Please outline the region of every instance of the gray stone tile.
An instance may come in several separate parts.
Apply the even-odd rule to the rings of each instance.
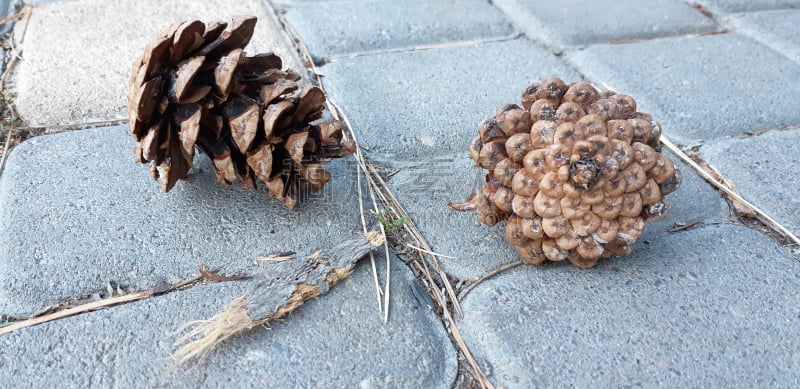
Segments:
[[[722,12],[743,12],[760,10],[775,9],[800,8],[800,1],[796,0],[701,0],[700,2]]]
[[[464,150],[475,135],[477,124],[504,103],[518,101],[523,90],[528,84],[552,76],[560,76],[567,80],[576,80],[578,75],[548,51],[525,40],[518,40],[482,44],[465,47],[374,55],[336,61],[319,68],[324,75],[324,85],[330,97],[338,103],[350,119],[360,142],[370,148],[369,154],[379,160],[397,160],[459,154]]]
[[[399,2],[369,1],[315,2],[290,8],[286,12],[285,18],[299,32],[315,57],[327,57],[378,51],[412,48],[418,46],[507,37],[515,34],[515,30],[502,13],[483,0],[442,0],[434,1],[417,0]]]
[[[633,39],[642,39],[700,33],[717,29],[716,24],[682,1],[674,0],[658,0],[645,2],[634,0],[622,0],[592,1],[570,0],[555,2],[544,0],[495,0],[494,3],[500,8],[530,37],[546,44],[561,47]]]
[[[800,62],[800,29],[797,27],[800,22],[800,10],[782,10],[778,11],[756,12],[739,15],[734,17],[731,24],[737,27],[737,31],[747,34],[762,43],[782,53],[795,61]]]
[[[800,118],[796,113],[800,108],[800,100],[792,97],[800,94],[800,66],[796,63],[745,36],[734,34],[720,34],[700,37],[671,39],[621,45],[598,45],[572,54],[571,59],[591,80],[636,98],[640,109],[650,113],[664,124],[664,132],[678,141],[690,143],[700,140],[739,135],[747,131],[784,125],[800,125]]]
[[[797,172],[796,152],[800,147],[800,129],[780,131],[770,131],[758,137],[721,140],[705,146],[701,150],[702,157],[719,170],[726,178],[730,179],[745,198],[781,222],[793,232],[800,235],[800,199],[797,194],[800,182]]]
[[[294,210],[287,209],[262,189],[252,192],[241,189],[238,184],[229,189],[218,185],[207,157],[197,154],[195,171],[168,193],[161,193],[156,182],[150,178],[148,166],[135,162],[132,151],[134,144],[125,126],[71,132],[34,138],[22,143],[10,153],[0,183],[0,280],[0,312],[8,314],[29,314],[54,300],[102,289],[108,280],[129,284],[138,289],[146,288],[163,279],[173,282],[195,273],[200,262],[212,267],[224,265],[231,269],[247,270],[253,266],[254,257],[276,251],[305,251],[328,243],[360,229],[353,173],[347,171],[345,160],[337,160],[328,165],[333,177],[323,191],[310,193],[308,199]]]
[[[74,0],[29,0],[24,2],[26,3],[24,4],[39,7],[57,3],[71,1],[76,1]]]
[[[476,167],[465,150],[462,154],[451,157],[414,161],[397,162],[394,167],[401,169],[388,183],[432,247],[437,253],[457,258],[440,258],[440,263],[448,273],[462,279],[480,276],[504,263],[519,261],[519,256],[505,238],[505,223],[489,226],[479,223],[475,212],[456,212],[447,205],[451,201],[461,201],[484,182],[485,170]],[[653,242],[665,239],[669,235],[664,231],[677,223],[703,222],[708,224],[726,221],[729,214],[727,204],[714,189],[688,168],[681,164],[674,156],[670,156],[683,174],[683,182],[677,191],[669,195],[670,207],[667,218],[661,221],[648,223],[636,249],[641,251],[645,241]],[[628,266],[629,258],[614,258],[605,261],[611,266]],[[545,269],[555,265],[543,265]]]
[[[462,334],[481,365],[489,371],[495,384],[510,387],[613,387],[631,386],[654,387],[795,387],[799,385],[800,311],[800,263],[767,236],[741,226],[721,225],[651,239],[625,261],[605,261],[592,270],[584,271],[569,266],[531,267],[515,268],[481,284],[462,303],[465,314],[459,325]]]
[[[385,325],[377,310],[369,263],[362,262],[351,277],[331,289],[329,293],[302,306],[291,315],[266,327],[259,327],[225,341],[201,363],[188,365],[170,375],[172,346],[182,325],[188,321],[206,319],[222,310],[227,303],[253,287],[254,283],[227,283],[196,286],[188,290],[35,326],[0,337],[0,380],[15,387],[54,387],[77,388],[95,387],[244,388],[280,387],[367,387],[448,388],[454,381],[457,369],[456,354],[448,337],[435,315],[415,300],[409,287],[414,278],[401,262],[394,258],[391,320]],[[384,272],[383,260],[379,258],[380,271]]]
[[[247,53],[275,52],[283,58],[285,66],[299,70],[298,61],[292,58],[294,51],[270,15],[272,11],[260,0],[230,1],[223,0],[201,1],[185,0],[168,2],[153,0],[135,1],[74,0],[57,2],[42,7],[33,12],[20,48],[25,54],[11,80],[11,91],[17,94],[16,107],[21,117],[31,125],[48,125],[71,124],[123,118],[127,115],[126,100],[131,66],[148,42],[158,37],[160,33],[170,25],[180,20],[197,19],[208,21],[227,20],[236,15],[255,15],[260,18],[253,38],[247,49]],[[24,24],[16,23],[17,34],[21,34]]]

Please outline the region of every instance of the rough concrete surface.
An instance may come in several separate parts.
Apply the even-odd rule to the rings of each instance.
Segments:
[[[505,12],[526,35],[535,40],[559,47],[635,39],[644,39],[707,32],[717,28],[715,23],[698,12],[685,2],[676,0],[654,0],[649,1],[627,0],[594,1],[570,0],[556,2],[544,0],[495,0],[494,3]]]
[[[258,327],[225,341],[202,362],[189,364],[171,373],[173,345],[181,326],[189,321],[207,319],[222,310],[227,303],[251,289],[257,281],[199,285],[187,290],[40,325],[0,337],[0,376],[5,383],[18,387],[43,387],[45,383],[64,388],[111,387],[228,388],[361,387],[448,388],[454,380],[457,367],[455,352],[443,328],[434,314],[414,298],[409,285],[415,281],[404,265],[394,258],[391,321],[385,325],[377,309],[370,268],[366,260],[359,264],[352,276],[332,288],[329,293],[302,306],[287,318],[265,327]],[[379,271],[385,273],[384,259],[379,256]],[[263,264],[261,271],[268,278],[269,264]]]
[[[475,135],[477,124],[486,117],[494,115],[497,108],[508,102],[518,102],[523,89],[530,83],[552,76],[560,76],[567,80],[577,80],[577,74],[545,49],[523,40],[479,44],[465,47],[372,55],[334,62],[319,68],[324,75],[324,85],[331,98],[337,102],[348,116],[360,142],[370,148],[369,155],[381,161],[425,158],[462,153]]]
[[[283,36],[275,33],[279,29],[260,0],[233,1],[229,0],[195,1],[187,0],[166,2],[153,0],[128,1],[83,0],[58,2],[34,8],[27,29],[15,28],[15,35],[25,59],[21,61],[12,80],[18,114],[30,125],[53,125],[82,123],[123,118],[127,115],[126,101],[131,67],[147,43],[176,21],[194,19],[206,21],[227,20],[236,15],[255,15],[260,18],[254,36],[246,50],[250,54],[274,51],[287,61],[284,66],[299,68],[290,55],[289,45]]]
[[[309,193],[306,201],[293,210],[286,209],[280,202],[268,196],[264,188],[253,192],[242,189],[237,183],[226,189],[217,183],[208,158],[197,153],[195,171],[168,193],[161,193],[156,182],[151,179],[148,166],[135,161],[132,151],[134,144],[125,125],[38,137],[25,142],[12,151],[0,181],[0,277],[0,313],[30,314],[55,300],[101,289],[110,280],[143,290],[162,280],[174,282],[193,274],[201,262],[210,268],[222,265],[235,269],[247,269],[253,266],[255,256],[281,251],[306,252],[361,229],[353,173],[343,159],[326,165],[334,177],[322,191]]]
[[[797,62],[800,62],[800,31],[796,28],[800,21],[800,10],[774,10],[776,11],[757,12],[745,14],[736,17],[732,20],[732,24],[739,27],[740,31],[749,35],[761,43],[766,45],[778,51]]]
[[[800,385],[798,349],[800,344],[800,296],[795,292],[800,285],[800,263],[768,237],[743,227],[722,225],[662,236],[640,246],[632,256],[621,261],[604,261],[591,271],[583,271],[568,265],[516,268],[473,290],[463,303],[465,315],[459,326],[465,339],[484,368],[491,373],[495,384],[519,387],[792,387]]]
[[[317,57],[332,57],[387,50],[408,49],[418,46],[442,44],[463,41],[504,38],[515,34],[515,29],[499,11],[484,0],[445,0],[431,1],[419,0],[417,1],[389,2],[380,1],[376,2],[353,1],[335,2],[316,2],[290,8],[286,11],[286,19],[296,30]]]
[[[605,84],[611,89],[634,96],[639,104],[664,124],[664,132],[678,141],[689,143],[728,136],[737,136],[749,131],[779,126],[800,124],[800,117],[794,113],[800,110],[800,100],[790,97],[800,94],[800,79],[800,65],[773,51],[748,37],[732,33],[689,38],[678,38],[620,45],[598,45],[575,53],[570,57],[574,64],[594,82]],[[769,88],[757,87],[770,84]]]
[[[796,173],[796,153],[800,145],[800,129],[795,128],[787,130],[773,130],[756,137],[746,138],[726,139],[701,148],[702,157],[721,172],[723,176],[731,180],[742,195],[751,202],[757,205],[790,229],[795,235],[800,235],[800,199],[797,194],[797,190],[800,186],[800,178]]]
[[[705,4],[714,9],[721,12],[738,12],[753,11],[775,9],[783,9],[800,8],[800,1],[796,0],[701,0],[700,3]]]

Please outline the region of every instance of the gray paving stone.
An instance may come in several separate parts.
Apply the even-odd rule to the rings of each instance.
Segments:
[[[797,195],[797,190],[800,186],[800,179],[797,175],[796,153],[800,145],[800,129],[795,128],[791,130],[767,132],[759,137],[722,140],[701,148],[701,155],[708,162],[718,168],[725,177],[731,179],[744,197],[781,222],[793,232],[800,235],[800,199]]]
[[[17,387],[53,387],[76,388],[96,387],[243,388],[281,387],[365,387],[448,388],[454,380],[457,369],[456,354],[441,324],[431,311],[416,301],[411,292],[410,283],[414,282],[405,265],[394,259],[391,320],[385,325],[377,312],[369,263],[362,262],[353,274],[321,298],[308,302],[287,318],[274,323],[268,328],[258,327],[223,343],[202,362],[170,374],[172,346],[179,328],[188,321],[206,319],[217,313],[231,300],[253,287],[253,283],[228,283],[197,286],[188,290],[32,327],[0,337],[0,382]],[[383,260],[379,258],[380,271],[384,272]]]
[[[519,40],[480,44],[467,47],[383,54],[336,61],[319,68],[324,75],[324,84],[329,96],[337,102],[350,119],[360,142],[370,148],[369,155],[380,160],[398,160],[460,154],[475,135],[477,124],[504,103],[519,101],[522,90],[530,83],[553,75],[562,77],[566,80],[576,80],[579,76],[548,51],[525,40]]]
[[[70,1],[74,1],[72,0],[27,0],[24,4],[39,7],[48,5],[56,3]]]
[[[478,360],[491,374],[494,384],[510,387],[795,387],[799,386],[800,310],[800,263],[767,236],[741,226],[723,225],[708,227],[653,239],[625,261],[606,261],[588,272],[566,266],[516,268],[477,286],[462,304],[465,314],[458,327]]]
[[[308,45],[313,55],[317,57],[327,57],[368,52],[410,48],[419,46],[514,36],[516,30],[505,18],[502,13],[483,0],[442,0],[434,1],[417,0],[398,2],[364,2],[354,1],[314,3],[289,8],[286,18]]]
[[[743,12],[760,10],[775,9],[800,8],[800,1],[796,0],[702,0],[698,2],[723,12]]]
[[[792,97],[800,94],[800,66],[796,63],[745,36],[734,34],[721,34],[701,37],[672,39],[621,45],[597,45],[570,55],[574,64],[596,83],[605,84],[610,88],[633,96],[642,108],[664,123],[664,132],[678,142],[691,143],[700,140],[740,135],[747,131],[784,125],[800,125],[800,118],[796,113],[800,108],[800,100]]]
[[[737,27],[737,31],[745,33],[762,43],[782,53],[795,61],[800,62],[800,29],[797,27],[800,22],[800,10],[782,10],[778,11],[756,12],[739,15],[732,20],[732,24]]]
[[[480,276],[504,263],[518,261],[519,257],[515,250],[505,239],[505,223],[492,226],[481,224],[474,212],[456,212],[447,205],[451,201],[461,202],[484,181],[485,171],[475,166],[465,151],[460,155],[436,159],[395,163],[396,167],[402,168],[388,183],[436,252],[457,258],[441,258],[440,263],[448,273],[462,279]],[[654,242],[668,238],[665,230],[677,223],[701,222],[709,224],[725,221],[728,217],[728,206],[714,189],[688,168],[677,162],[685,180],[677,191],[668,196],[671,206],[666,220],[646,224],[646,228],[637,245],[637,251],[646,246],[645,241]],[[610,266],[628,267],[629,258],[614,258],[607,261]],[[672,155],[673,162],[678,160]],[[544,268],[553,267],[545,264]]]
[[[21,61],[12,80],[11,91],[17,94],[16,107],[21,117],[31,125],[49,125],[82,123],[123,118],[127,116],[126,99],[131,66],[147,43],[158,36],[166,28],[177,21],[196,18],[207,21],[226,20],[235,15],[255,15],[260,18],[253,38],[247,49],[248,53],[275,52],[284,59],[285,65],[299,70],[298,62],[292,58],[293,50],[270,15],[271,11],[264,2],[256,0],[232,1],[221,0],[205,1],[184,0],[167,2],[151,0],[133,2],[123,1],[110,2],[102,0],[73,0],[53,3],[37,9],[33,12],[20,48],[24,54],[25,61]],[[21,22],[14,27],[19,35],[25,28]]]
[[[323,191],[310,194],[308,199],[295,210],[286,209],[263,190],[251,192],[238,187],[224,188],[217,183],[207,157],[197,155],[194,173],[168,193],[161,193],[149,174],[148,166],[135,162],[132,151],[134,143],[124,125],[38,137],[22,143],[10,153],[0,183],[0,280],[0,312],[8,314],[29,314],[54,300],[102,289],[108,280],[129,284],[138,289],[148,288],[163,278],[172,283],[194,273],[201,262],[212,268],[221,265],[245,271],[253,267],[254,256],[288,250],[302,252],[335,240],[348,233],[360,230],[353,174],[347,170],[344,159],[328,164],[333,178]]]
[[[503,10],[528,36],[535,40],[559,47],[633,39],[641,39],[699,33],[713,30],[718,28],[713,21],[705,17],[683,1],[673,0],[658,0],[645,2],[634,0],[583,1],[579,0],[570,0],[555,2],[544,0],[495,0],[493,3]]]
[[[521,90],[527,84],[554,74],[574,80],[575,74],[542,49],[523,40],[463,48],[387,54],[336,61],[321,68],[329,94],[349,116],[361,143],[369,147],[368,155],[392,167],[401,169],[388,183],[437,252],[459,258],[441,260],[446,271],[460,278],[479,276],[503,263],[517,260],[518,255],[505,240],[503,226],[490,227],[480,224],[474,214],[454,212],[446,205],[450,201],[461,201],[483,182],[483,175],[468,156],[467,146],[476,133],[477,123],[504,103],[518,101]],[[685,169],[685,182],[679,191],[670,196],[672,207],[669,219],[646,227],[649,234],[662,231],[676,222],[706,221],[711,222],[723,220],[727,215],[727,206],[715,191],[697,176]],[[531,61],[536,61],[540,66],[530,67]],[[462,74],[475,75],[467,80]],[[393,101],[387,108],[385,101]]]

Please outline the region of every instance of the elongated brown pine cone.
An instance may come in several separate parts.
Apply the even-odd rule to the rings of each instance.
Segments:
[[[320,190],[330,178],[330,174],[321,167],[328,159],[350,155],[354,150],[353,142],[343,140],[341,123],[333,120],[312,124],[322,118],[326,99],[322,90],[316,87],[299,88],[300,74],[282,70],[282,59],[271,53],[247,56],[243,49],[250,41],[257,21],[255,17],[236,17],[229,23],[205,23],[198,21],[186,21],[173,25],[159,38],[149,43],[133,68],[128,99],[130,131],[137,144],[135,151],[136,157],[142,163],[150,162],[152,175],[159,183],[163,191],[169,191],[179,179],[185,178],[192,165],[195,146],[211,158],[218,181],[226,186],[240,180],[245,188],[255,189],[258,181],[264,182],[270,195],[279,199],[290,209],[296,205],[300,192],[307,184],[314,190]]]
[[[522,94],[522,107],[512,104],[501,106],[495,116],[483,120],[470,147],[470,153],[476,164],[487,170],[486,181],[473,200],[481,222],[491,225],[506,220],[506,237],[526,262],[533,264],[569,259],[577,267],[590,268],[601,258],[630,253],[644,228],[644,222],[664,218],[669,206],[665,194],[674,192],[682,177],[669,158],[659,152],[661,127],[649,114],[636,111],[636,103],[632,97],[610,91],[600,92],[588,83],[580,82],[568,85],[558,78],[550,78],[541,83],[529,85]]]

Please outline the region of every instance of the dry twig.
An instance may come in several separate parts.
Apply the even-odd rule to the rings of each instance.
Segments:
[[[692,168],[707,181],[725,194],[728,198],[736,201],[741,206],[747,207],[755,213],[757,218],[785,238],[789,239],[797,245],[800,245],[800,239],[780,223],[765,212],[745,199],[734,190],[722,182],[711,173],[704,169],[681,149],[668,139],[662,135],[660,141],[671,151],[678,156],[681,160]]]
[[[465,356],[470,366],[472,366],[475,379],[481,384],[482,388],[491,389],[495,388],[488,378],[478,366],[477,362],[474,358],[455,324],[455,322],[447,309],[443,309],[443,315],[447,321],[452,324],[449,328],[459,348],[464,351]],[[444,301],[446,304],[447,294],[442,291],[439,295],[439,299]]]
[[[210,271],[206,269],[204,264],[201,263],[199,267],[199,272],[202,277],[209,280],[216,282],[220,282],[237,281],[250,279],[252,277],[246,276],[223,276],[218,274],[213,271]]]
[[[143,299],[152,296],[155,292],[152,290],[132,293],[105,299],[77,306],[34,318],[22,321],[0,328],[0,335],[8,334],[17,330],[47,322],[72,316],[106,307],[119,304]]]
[[[404,243],[403,245],[410,248],[421,252],[429,255],[439,257],[453,259],[457,259],[457,257],[440,254],[427,250],[418,247],[408,243]]]
[[[295,252],[285,252],[283,253],[270,254],[265,256],[256,256],[256,261],[263,262],[281,262],[291,260],[294,258]]]
[[[520,261],[512,262],[504,264],[499,266],[495,269],[483,275],[461,291],[459,298],[460,301],[463,301],[467,294],[479,284],[484,281],[498,274],[515,267],[520,265],[524,265],[526,263],[521,260]]]
[[[224,340],[236,334],[285,316],[307,301],[325,293],[333,286],[350,275],[359,259],[385,242],[378,232],[371,232],[366,236],[355,236],[349,239],[345,239],[333,247],[319,250],[315,255],[307,257],[305,261],[284,263],[288,267],[277,277],[272,277],[256,286],[250,294],[234,300],[220,313],[210,319],[190,322],[180,329],[186,333],[174,342],[177,349],[173,356],[175,368],[191,360],[201,358]]]
[[[8,131],[4,146],[2,157],[0,159],[0,175],[1,175],[4,169],[6,159],[11,147],[12,132]]]
[[[5,90],[5,86],[8,78],[21,57],[21,50],[17,50],[14,45],[13,38],[13,33],[9,41],[12,50],[15,54],[8,63],[5,70],[0,78],[0,89]],[[18,20],[24,17],[25,21],[24,28],[20,35],[20,40],[24,40],[25,35],[26,35],[32,10],[32,6],[25,6],[18,14],[13,16],[14,20]]]

